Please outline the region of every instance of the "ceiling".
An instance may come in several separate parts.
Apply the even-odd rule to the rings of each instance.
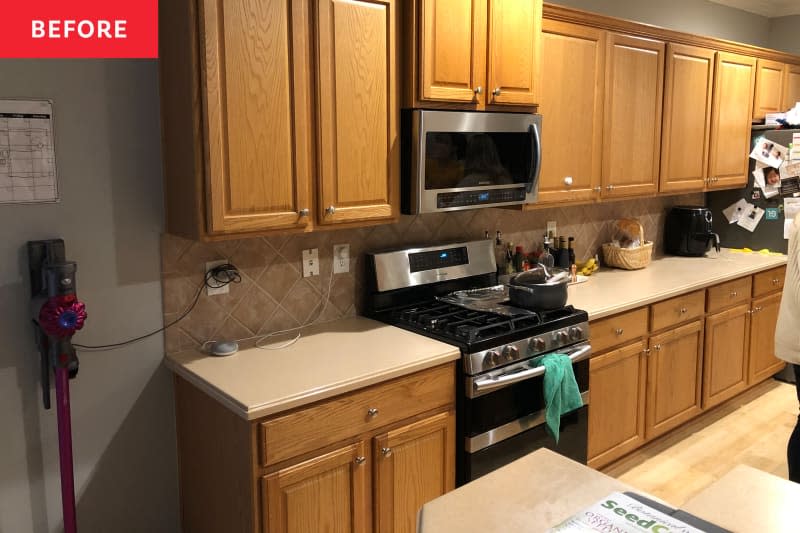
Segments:
[[[800,15],[800,0],[709,0],[715,3],[724,5],[753,13],[767,17],[778,17],[790,15]]]

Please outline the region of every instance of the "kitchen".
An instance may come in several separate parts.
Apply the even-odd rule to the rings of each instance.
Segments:
[[[525,211],[491,209],[401,217],[397,223],[296,234],[276,233],[263,237],[205,243],[168,233],[163,236],[163,267],[159,262],[158,235],[162,230],[158,97],[155,65],[77,65],[79,76],[54,60],[41,73],[32,62],[8,62],[8,71],[19,84],[11,93],[60,97],[80,104],[57,106],[61,142],[72,143],[89,132],[70,125],[84,123],[79,110],[84,107],[102,112],[93,127],[102,126],[112,144],[92,165],[106,164],[107,171],[87,164],[88,154],[84,146],[66,144],[58,155],[72,172],[97,176],[93,191],[65,183],[63,209],[83,193],[87,214],[69,219],[54,206],[51,221],[58,217],[72,257],[78,258],[81,296],[89,303],[92,325],[77,338],[87,344],[99,344],[132,337],[162,326],[160,286],[163,275],[163,323],[176,319],[189,302],[207,261],[227,259],[242,271],[242,283],[231,285],[229,295],[202,298],[187,320],[166,332],[166,352],[172,353],[199,345],[199,341],[215,338],[238,338],[295,327],[314,317],[321,296],[331,292],[322,320],[353,316],[364,306],[366,280],[361,276],[364,252],[389,246],[482,239],[485,231],[502,230],[505,239],[530,249],[541,240],[547,221],[556,220],[559,234],[576,236],[576,255],[581,257],[608,241],[613,221],[630,215],[642,221],[648,239],[661,243],[664,211],[674,205],[703,203],[702,193],[674,196],[643,195],[634,199]],[[176,531],[179,513],[177,464],[171,374],[160,366],[164,351],[157,337],[114,354],[82,354],[83,372],[73,385],[74,399],[82,414],[73,418],[79,497],[78,518],[87,529],[106,530],[124,520],[134,530]],[[3,530],[56,530],[60,520],[57,467],[53,459],[55,422],[50,412],[40,411],[29,337],[16,334],[28,325],[13,318],[4,337],[12,339],[8,393],[8,426],[14,428],[10,454],[4,461]],[[771,47],[768,18],[700,2],[687,3],[684,9],[654,5],[575,6],[685,31]],[[53,226],[16,209],[6,225],[18,229],[20,219],[33,229],[25,238],[52,237]],[[334,244],[350,244],[350,273],[331,276]],[[307,279],[301,277],[301,250],[318,248],[320,274]],[[12,285],[18,285],[16,248],[23,240],[17,233],[9,235]],[[88,87],[103,87],[112,98],[96,102],[79,95]],[[103,260],[94,260],[97,253],[83,235],[103,244]],[[198,194],[185,190],[186,209],[194,209]],[[113,131],[113,123],[130,123],[128,136]],[[24,291],[15,288],[10,301],[16,305],[28,305],[18,294]],[[110,145],[102,136],[88,136],[99,146]],[[604,270],[586,284],[600,286]],[[184,99],[193,91],[189,86],[175,96]],[[115,175],[110,190],[103,174]],[[135,513],[130,501],[149,511]],[[126,480],[126,491],[117,489],[120,478]],[[543,109],[545,143],[549,126]],[[130,316],[129,323],[118,325],[120,316]]]

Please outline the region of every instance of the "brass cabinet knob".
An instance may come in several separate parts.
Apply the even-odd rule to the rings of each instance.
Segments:
[[[683,308],[679,308],[681,309],[679,310],[681,314],[684,314],[688,312],[688,309],[684,307],[681,307]]]
[[[381,449],[381,453],[386,457],[390,456],[392,452],[392,449],[389,447],[382,447]]]
[[[499,96],[501,93],[501,89],[499,88],[495,88],[492,92],[493,95],[495,96]]]
[[[594,192],[600,193],[603,187],[597,186],[593,188]]]
[[[364,464],[366,460],[366,457],[362,456],[357,456],[354,460],[355,464],[360,465]]]
[[[610,184],[606,186],[606,190],[609,190],[610,191],[614,189],[615,187],[615,186]]]
[[[474,89],[474,93],[477,95],[481,95],[483,91],[482,86],[478,86]]]
[[[367,412],[368,417],[375,417],[378,415],[379,411],[377,408],[369,408]]]
[[[618,336],[623,334],[624,330],[621,328],[616,328],[615,330],[615,334],[618,335]]]
[[[309,209],[307,208],[303,208],[298,211],[298,213],[300,217],[307,217],[309,214]]]

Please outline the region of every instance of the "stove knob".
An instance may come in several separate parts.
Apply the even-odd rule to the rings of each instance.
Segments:
[[[493,367],[499,365],[501,362],[501,357],[499,353],[495,350],[491,350],[486,352],[483,359],[483,367]]]
[[[519,359],[519,349],[515,346],[511,345],[503,348],[503,355],[506,361],[510,362]]]
[[[554,334],[554,340],[558,343],[560,344],[565,343],[569,341],[569,336],[567,332],[567,331],[562,330]]]
[[[583,331],[582,328],[578,327],[572,327],[569,331],[569,335],[570,339],[574,340],[578,340],[582,339],[583,335]]]
[[[529,344],[529,351],[534,352],[540,352],[546,349],[546,344],[544,340],[540,337],[536,337],[531,340]]]

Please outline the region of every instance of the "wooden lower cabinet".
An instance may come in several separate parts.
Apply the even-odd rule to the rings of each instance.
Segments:
[[[645,394],[647,371],[644,341],[639,341],[630,345],[593,357],[590,362],[590,400],[588,430],[588,466],[596,468],[602,466],[622,456],[640,446],[645,440]]]
[[[702,319],[654,336],[650,338],[647,362],[648,374],[646,400],[645,433],[647,440],[662,434],[697,416],[701,411],[703,335]]]
[[[750,304],[740,304],[730,309],[706,317],[705,335],[703,399],[702,404],[704,409],[718,404],[734,396],[747,388],[747,352],[749,339],[750,311]]]
[[[454,456],[455,442],[455,418],[452,411],[435,415],[413,424],[390,431],[374,438],[373,454],[375,469],[374,484],[375,533],[415,533],[418,510],[426,503],[454,488],[455,472]]]
[[[764,297],[754,299],[751,308],[751,316],[749,350],[748,384],[752,385],[770,377],[780,370],[785,366],[785,362],[775,357],[775,347],[774,342],[775,330],[781,298],[781,293],[775,293]]]
[[[369,532],[370,510],[368,491],[369,483],[369,467],[365,453],[365,443],[358,442],[267,475],[262,479],[263,519],[265,530],[271,533],[294,533],[324,531],[347,533]]]

